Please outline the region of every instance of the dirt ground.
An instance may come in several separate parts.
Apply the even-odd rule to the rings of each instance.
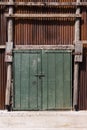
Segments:
[[[58,111],[54,112],[56,111],[51,111],[47,112],[47,111],[42,112],[38,111],[37,113],[37,111],[25,112],[21,111],[23,112],[14,112],[0,111],[0,130],[87,130],[87,111],[80,111],[76,112],[72,111]]]

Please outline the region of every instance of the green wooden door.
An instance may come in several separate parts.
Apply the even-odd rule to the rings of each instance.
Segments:
[[[66,51],[52,50],[47,50],[49,51],[45,50],[45,52],[43,49],[42,54],[42,73],[46,74],[45,75],[45,76],[42,80],[42,91],[43,95],[42,100],[42,109],[46,109],[51,110],[55,109],[59,110],[64,109],[71,109],[72,107],[72,59],[71,52]]]
[[[13,67],[14,67],[13,71],[14,79],[14,91],[13,109],[16,110],[42,110],[67,109],[71,109],[72,105],[72,84],[71,86],[72,80],[72,71],[71,73],[72,67],[72,63],[71,52],[55,50],[32,50],[30,51],[14,51],[14,63]]]
[[[41,68],[41,55],[40,51],[36,51],[32,50],[34,51],[18,51],[14,52],[14,66],[13,64],[14,68],[14,97],[13,99],[14,103],[14,109],[21,110],[28,110],[28,109],[32,110],[36,110],[41,109],[41,103],[40,105],[41,101],[40,102],[41,98],[41,82],[38,78],[37,76],[40,72]]]

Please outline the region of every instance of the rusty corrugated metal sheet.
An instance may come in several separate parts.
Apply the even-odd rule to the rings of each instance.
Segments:
[[[5,52],[4,54],[5,51],[4,50],[0,50],[0,109],[4,109],[5,105],[5,95],[6,81],[6,63],[4,62],[4,58]]]
[[[14,43],[17,45],[31,45],[29,44],[36,45],[45,45],[49,44],[49,45],[66,44],[73,44],[74,36],[74,19],[64,18],[66,19],[62,18],[59,19],[55,18],[50,20],[49,18],[45,19],[43,19],[39,18],[41,19],[36,19],[32,20],[28,19],[15,19],[14,39]],[[75,9],[74,7],[72,8],[68,7],[69,9],[65,8],[67,7],[62,8],[58,7],[59,8],[48,7],[50,8],[44,7],[25,7],[21,7],[19,8],[15,8],[15,12],[18,13],[51,13],[75,13]],[[64,0],[54,0],[54,2],[58,1],[59,2],[67,2]],[[53,0],[48,0],[48,2],[53,2]],[[76,0],[67,0],[70,2],[74,1]],[[44,0],[39,0],[39,2],[46,1]],[[21,1],[19,0],[17,0],[15,1]],[[27,0],[26,1],[27,2],[30,2]],[[36,1],[32,0],[30,1],[34,1],[34,2]],[[21,0],[22,1],[24,1],[26,0]]]
[[[83,61],[80,65],[79,72],[79,93],[78,106],[80,110],[87,110],[87,45],[84,45],[84,50]],[[82,10],[82,14],[81,25],[81,40],[87,40],[87,11],[86,7],[84,7],[80,10]],[[83,0],[83,2],[86,2],[86,0]]]
[[[81,8],[82,12],[81,25],[81,40],[87,40],[87,7],[82,7],[82,10]],[[82,1],[84,2],[85,0]]]
[[[4,61],[5,50],[4,49],[0,49],[0,109],[4,109],[5,107],[5,94],[6,80],[6,63]],[[0,7],[0,45],[5,45],[6,41],[6,17],[5,19],[4,15],[6,8],[1,6]]]
[[[85,49],[84,50],[83,62],[80,64],[80,71],[79,84],[79,101],[78,102],[80,111],[81,110],[87,110],[87,48]]]
[[[0,45],[5,45],[6,41],[6,19],[4,15],[6,8],[1,6],[0,7]]]

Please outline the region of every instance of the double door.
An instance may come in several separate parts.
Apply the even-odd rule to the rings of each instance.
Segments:
[[[15,51],[13,52],[14,56],[13,67],[13,79],[14,83],[13,96],[13,109],[16,110],[50,110],[71,109],[72,107],[72,58],[71,53],[70,51],[56,50],[27,50],[25,51],[21,50],[19,51]]]

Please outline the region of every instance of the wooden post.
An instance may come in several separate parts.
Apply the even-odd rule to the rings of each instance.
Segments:
[[[77,61],[76,63],[74,58],[74,85],[73,98],[73,106],[74,110],[77,110],[78,108],[78,80],[79,68],[79,64]],[[75,45],[76,43],[76,42],[80,40],[80,18],[76,18],[75,25]],[[80,14],[80,7],[77,7],[76,12],[76,14]],[[77,0],[77,3],[81,1],[79,0]]]
[[[6,97],[5,97],[5,105],[6,105],[6,107],[9,107],[10,104],[11,78],[13,78],[11,77],[12,73],[11,72],[12,72],[12,63],[10,62],[7,63],[7,84],[6,84],[6,95],[5,95]],[[8,18],[8,45],[9,43],[13,42],[13,19],[12,18]],[[13,14],[13,7],[12,6],[9,6],[9,14],[11,15],[11,14]],[[9,0],[9,2],[13,2],[13,0]],[[8,108],[7,109],[8,109]]]

